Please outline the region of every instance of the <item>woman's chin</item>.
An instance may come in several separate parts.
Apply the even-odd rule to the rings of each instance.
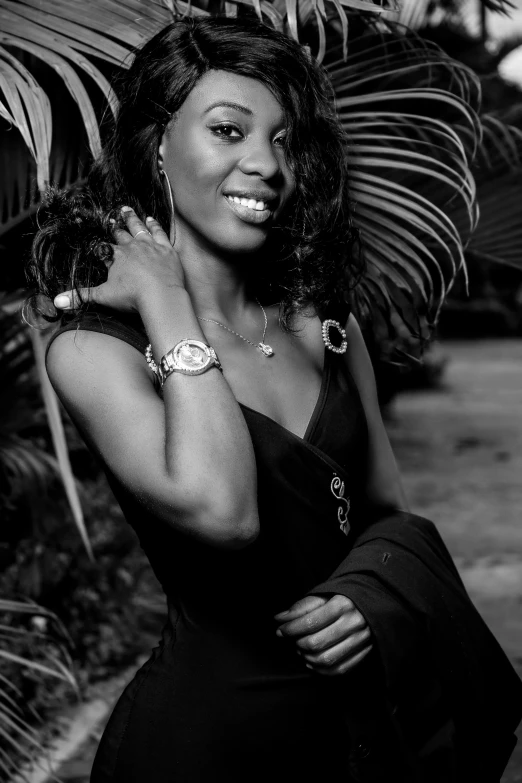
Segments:
[[[262,250],[267,241],[269,230],[260,231],[258,228],[257,231],[248,232],[240,231],[230,231],[227,236],[218,241],[215,246],[219,253],[229,256],[233,256],[254,255]]]

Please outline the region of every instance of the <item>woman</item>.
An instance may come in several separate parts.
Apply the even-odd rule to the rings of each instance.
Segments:
[[[444,672],[420,671],[430,659],[432,638],[416,610],[382,574],[375,580],[370,562],[376,541],[388,541],[382,561],[393,575],[398,552],[414,554],[408,573],[425,580],[424,598],[439,574],[463,604],[512,687],[511,669],[474,615],[437,533],[407,512],[397,470],[380,415],[370,362],[357,324],[341,295],[354,281],[342,132],[334,115],[326,77],[296,43],[253,20],[180,19],[157,35],[139,52],[123,84],[121,110],[111,143],[90,177],[90,200],[70,201],[36,238],[34,259],[40,287],[66,315],[48,350],[47,367],[53,386],[91,449],[98,455],[128,521],[133,525],[167,596],[169,616],[161,642],[120,698],[103,736],[92,773],[92,783],[300,780],[463,780],[452,721],[461,704],[449,705]],[[444,615],[434,611],[433,630]]]

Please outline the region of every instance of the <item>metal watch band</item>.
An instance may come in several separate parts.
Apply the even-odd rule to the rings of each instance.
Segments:
[[[222,371],[221,364],[214,349],[209,345],[201,341],[189,338],[184,338],[163,356],[158,366],[158,373],[161,385],[162,387],[167,378],[174,372],[178,372],[187,375],[200,375],[212,368],[215,367]]]

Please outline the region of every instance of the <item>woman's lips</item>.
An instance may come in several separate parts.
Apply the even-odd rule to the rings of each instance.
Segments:
[[[244,222],[252,224],[261,224],[267,221],[272,216],[273,212],[269,209],[257,210],[254,208],[240,204],[234,201],[229,197],[225,196],[225,201],[234,213]]]

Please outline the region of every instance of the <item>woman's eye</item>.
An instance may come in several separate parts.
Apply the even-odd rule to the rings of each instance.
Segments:
[[[219,136],[229,139],[237,139],[242,137],[241,133],[237,127],[231,124],[226,123],[222,123],[211,127],[212,132]]]
[[[277,145],[278,146],[285,147],[287,139],[286,134],[282,134],[284,135],[278,136],[275,138],[273,143]]]

